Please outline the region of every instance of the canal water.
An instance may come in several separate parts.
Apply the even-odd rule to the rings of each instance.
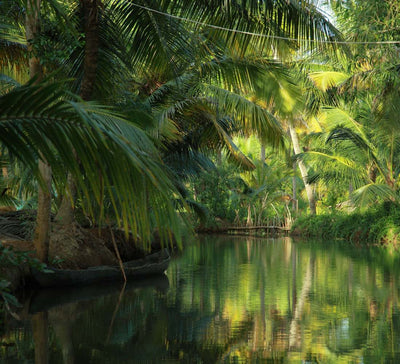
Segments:
[[[131,283],[123,287],[120,283],[71,289],[45,290],[35,292],[26,300],[19,321],[8,316],[0,329],[0,363],[10,363],[211,363],[400,363],[400,312],[399,305],[400,259],[398,253],[382,249],[362,249],[342,243],[298,241],[294,242],[290,238],[274,239],[258,239],[243,237],[219,237],[209,236],[193,241],[174,257],[165,276]]]

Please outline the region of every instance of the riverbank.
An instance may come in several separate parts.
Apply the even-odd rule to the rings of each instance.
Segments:
[[[399,246],[400,238],[400,205],[393,203],[384,203],[365,212],[360,212],[348,214],[342,213],[336,213],[301,217],[296,220],[292,228],[291,236],[298,236],[328,239],[332,240],[337,239],[345,240],[360,245],[385,245],[395,247]]]
[[[59,238],[51,241],[50,250],[54,251],[50,258],[47,266],[58,269],[83,270],[91,267],[102,266],[117,267],[120,262],[128,262],[139,261],[151,254],[161,250],[161,245],[156,233],[149,250],[145,250],[135,242],[131,235],[127,241],[124,232],[119,230],[102,229],[83,229],[77,226],[74,231],[74,235],[80,234],[79,239],[71,239],[68,234],[58,234]],[[14,292],[29,285],[33,282],[31,268],[41,271],[47,267],[37,259],[36,252],[32,241],[26,240],[26,236],[15,236],[11,238],[1,234],[0,229],[0,305],[3,292]]]
[[[221,227],[217,229],[208,229],[200,233],[217,234],[230,232],[236,235],[276,236],[284,235],[317,238],[328,240],[335,240],[339,239],[360,245],[385,245],[397,248],[400,240],[400,205],[393,203],[385,203],[362,213],[347,214],[343,213],[336,213],[301,217],[296,220],[290,232],[268,227],[249,228]],[[29,273],[29,264],[8,264],[0,272],[1,276],[11,283],[9,288],[13,291],[24,285]],[[135,244],[124,244],[123,234],[116,234],[119,249],[126,260],[137,258],[138,251],[127,251]],[[11,243],[12,250],[20,248],[23,260],[27,260],[30,252],[34,251],[32,243],[21,241]],[[110,245],[111,236],[103,236],[102,243],[107,248],[109,255],[113,255],[113,249]],[[80,256],[87,259],[88,254],[81,254],[82,249],[77,249]],[[99,245],[97,240],[92,244],[94,248]],[[118,264],[115,255],[113,265]],[[58,265],[67,263],[65,261],[59,261]],[[102,233],[107,234],[107,230]]]

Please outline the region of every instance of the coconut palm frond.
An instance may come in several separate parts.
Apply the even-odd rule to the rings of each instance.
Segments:
[[[179,15],[198,20],[197,24],[193,25],[194,31],[199,32],[203,31],[209,39],[220,39],[227,43],[230,48],[240,45],[240,50],[243,55],[247,52],[262,49],[272,49],[281,55],[287,53],[289,49],[300,46],[304,48],[315,45],[313,41],[341,39],[340,33],[318,10],[311,2],[305,1],[300,2],[292,0],[288,1],[263,1],[247,0],[239,2],[232,0],[226,1],[219,0],[210,2],[200,1],[193,2],[188,0],[179,1],[181,11]],[[320,47],[326,49],[335,49],[334,45],[321,43]],[[270,35],[273,37],[253,37],[251,33]],[[286,37],[303,39],[299,44],[294,40],[282,39]],[[220,27],[209,28],[201,25],[205,23]],[[240,32],[229,32],[224,29],[237,29]]]
[[[362,125],[356,120],[354,118],[349,112],[341,108],[335,107],[323,107],[321,112],[318,116],[322,123],[326,125],[328,129],[333,129],[339,125],[345,127],[356,130],[359,134],[363,134]]]
[[[239,58],[223,57],[202,64],[198,75],[200,82],[205,82],[212,85],[217,85],[238,94],[244,94],[250,98],[262,100],[264,104],[279,111],[282,115],[286,112],[292,113],[300,98],[300,89],[293,81],[288,69],[281,63],[269,59],[253,57]]]
[[[69,171],[74,177],[82,193],[87,196],[92,193],[100,206],[104,198],[103,192],[112,199],[117,220],[126,230],[130,229],[142,236],[145,242],[150,238],[150,222],[149,209],[151,205],[152,218],[167,235],[167,227],[173,225],[179,230],[175,210],[170,198],[174,187],[167,175],[155,147],[145,133],[136,128],[128,129],[130,126],[120,117],[109,109],[92,103],[83,103],[65,100],[65,94],[59,84],[23,85],[0,98],[0,141],[8,151],[33,171],[34,175],[41,181],[37,166],[37,160],[43,158],[52,166],[58,166],[61,160],[65,169],[54,168],[56,186],[64,186],[66,177],[65,171]],[[73,155],[72,150],[76,152],[79,163]]]
[[[282,146],[283,144],[283,133],[281,125],[274,115],[267,110],[256,103],[249,100],[243,96],[212,85],[202,85],[207,89],[208,89],[213,98],[218,101],[218,105],[222,105],[225,113],[231,115],[236,119],[240,121],[244,132],[247,133],[255,132],[263,140],[277,147]]]
[[[309,76],[317,88],[318,88],[324,92],[328,89],[334,87],[338,87],[349,78],[348,74],[342,72],[330,71],[324,71],[320,72],[314,72],[309,74]]]
[[[336,140],[340,141],[342,140],[351,142],[371,160],[377,166],[383,176],[385,167],[381,163],[379,159],[376,154],[376,148],[368,139],[348,128],[338,127],[332,130],[327,140],[327,143],[332,140]]]
[[[127,79],[129,81],[131,74],[131,61],[129,56],[126,51],[127,46],[122,36],[121,30],[108,6],[99,9],[98,35],[99,43],[97,58],[96,77],[92,98],[105,102],[110,103],[121,98],[122,94],[128,87]],[[77,5],[70,13],[69,21],[72,34],[77,33],[75,42],[75,46],[62,62],[62,66],[65,71],[67,76],[75,80],[72,84],[72,91],[79,94],[84,72],[84,57],[85,42],[81,35],[84,31],[83,9]],[[55,46],[60,46],[60,42],[65,42],[61,36]]]
[[[219,110],[215,103],[211,103],[207,100],[198,99],[196,104],[191,105],[191,107],[184,111],[184,119],[181,121],[185,135],[183,140],[196,149],[203,150],[207,153],[211,150],[224,150],[227,154],[229,160],[240,168],[250,170],[254,168],[252,161],[242,153],[232,140],[232,135],[236,132],[239,124],[233,118],[220,116],[222,110]]]
[[[343,181],[347,181],[356,187],[364,185],[368,180],[367,171],[360,163],[349,156],[333,153],[330,151],[310,151],[296,155],[294,158],[302,160],[308,165],[314,165],[313,171],[309,171],[307,180],[311,183],[322,180],[327,184],[337,184],[338,182],[343,183]]]
[[[109,6],[115,16],[115,20],[119,25],[124,38],[128,42],[133,64],[139,68],[144,66],[148,69],[155,73],[162,73],[167,69],[171,69],[174,73],[179,74],[178,70],[184,65],[189,64],[194,58],[190,45],[194,42],[182,22],[176,19],[167,17],[159,13],[147,10],[149,8],[161,12],[168,13],[168,2],[162,3],[153,1],[149,2],[139,1],[134,4],[129,2],[111,1]]]
[[[361,187],[353,192],[351,196],[351,200],[355,206],[362,208],[367,208],[374,204],[378,201],[398,201],[398,194],[386,184],[371,183]]]
[[[180,142],[168,145],[164,153],[163,160],[166,165],[172,170],[179,180],[186,180],[191,177],[194,177],[207,170],[215,169],[215,166],[209,158],[203,153],[193,149],[182,141]]]
[[[220,137],[224,143],[224,150],[226,151],[228,159],[235,164],[240,168],[244,170],[251,170],[255,168],[255,166],[249,157],[243,154],[239,148],[235,145],[230,135],[226,131],[221,124],[215,120],[214,125],[217,130]]]
[[[189,207],[196,215],[199,219],[201,221],[199,222],[203,224],[206,222],[207,218],[209,215],[209,211],[207,208],[207,207],[200,203],[191,199],[186,199],[185,201],[186,203]]]

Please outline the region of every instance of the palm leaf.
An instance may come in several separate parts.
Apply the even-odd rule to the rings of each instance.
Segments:
[[[155,148],[145,133],[129,124],[109,109],[93,104],[66,100],[64,93],[58,84],[42,84],[35,86],[29,85],[18,88],[0,98],[0,141],[8,151],[33,171],[34,175],[40,180],[36,160],[43,157],[54,168],[55,173],[54,180],[57,188],[64,188],[66,176],[65,171],[69,171],[77,182],[83,197],[93,195],[98,205],[102,204],[104,191],[110,198],[114,207],[117,220],[126,230],[130,229],[141,236],[147,242],[150,238],[152,218],[166,239],[170,227],[175,227],[179,230],[174,207],[170,200],[174,187],[167,175]],[[76,151],[79,162],[72,156],[72,150]],[[57,168],[61,160],[64,169]],[[88,205],[89,213],[94,213]],[[151,207],[151,219],[149,213]]]
[[[385,184],[370,183],[361,187],[353,192],[351,196],[351,201],[357,206],[361,208],[365,208],[377,203],[377,201],[398,201],[398,196],[396,192],[387,185]]]
[[[330,71],[323,71],[321,72],[314,72],[309,74],[309,76],[318,88],[325,92],[328,89],[334,87],[338,87],[350,77],[346,74],[342,72]]]
[[[266,109],[256,103],[249,100],[243,96],[212,85],[204,85],[203,83],[202,87],[207,90],[209,95],[218,100],[218,104],[223,106],[225,113],[240,121],[244,132],[249,134],[252,133],[256,133],[262,140],[270,143],[275,146],[279,146],[283,145],[283,134],[281,126],[277,119]]]

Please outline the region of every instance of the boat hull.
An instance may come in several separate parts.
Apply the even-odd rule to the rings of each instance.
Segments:
[[[80,270],[48,268],[43,272],[32,268],[32,276],[35,282],[41,287],[64,286],[82,285],[100,282],[108,282],[118,280],[124,280],[120,266],[98,266]],[[123,264],[127,279],[138,277],[143,277],[163,274],[169,266],[170,258],[167,248],[159,252],[149,255],[141,259],[130,261]]]

